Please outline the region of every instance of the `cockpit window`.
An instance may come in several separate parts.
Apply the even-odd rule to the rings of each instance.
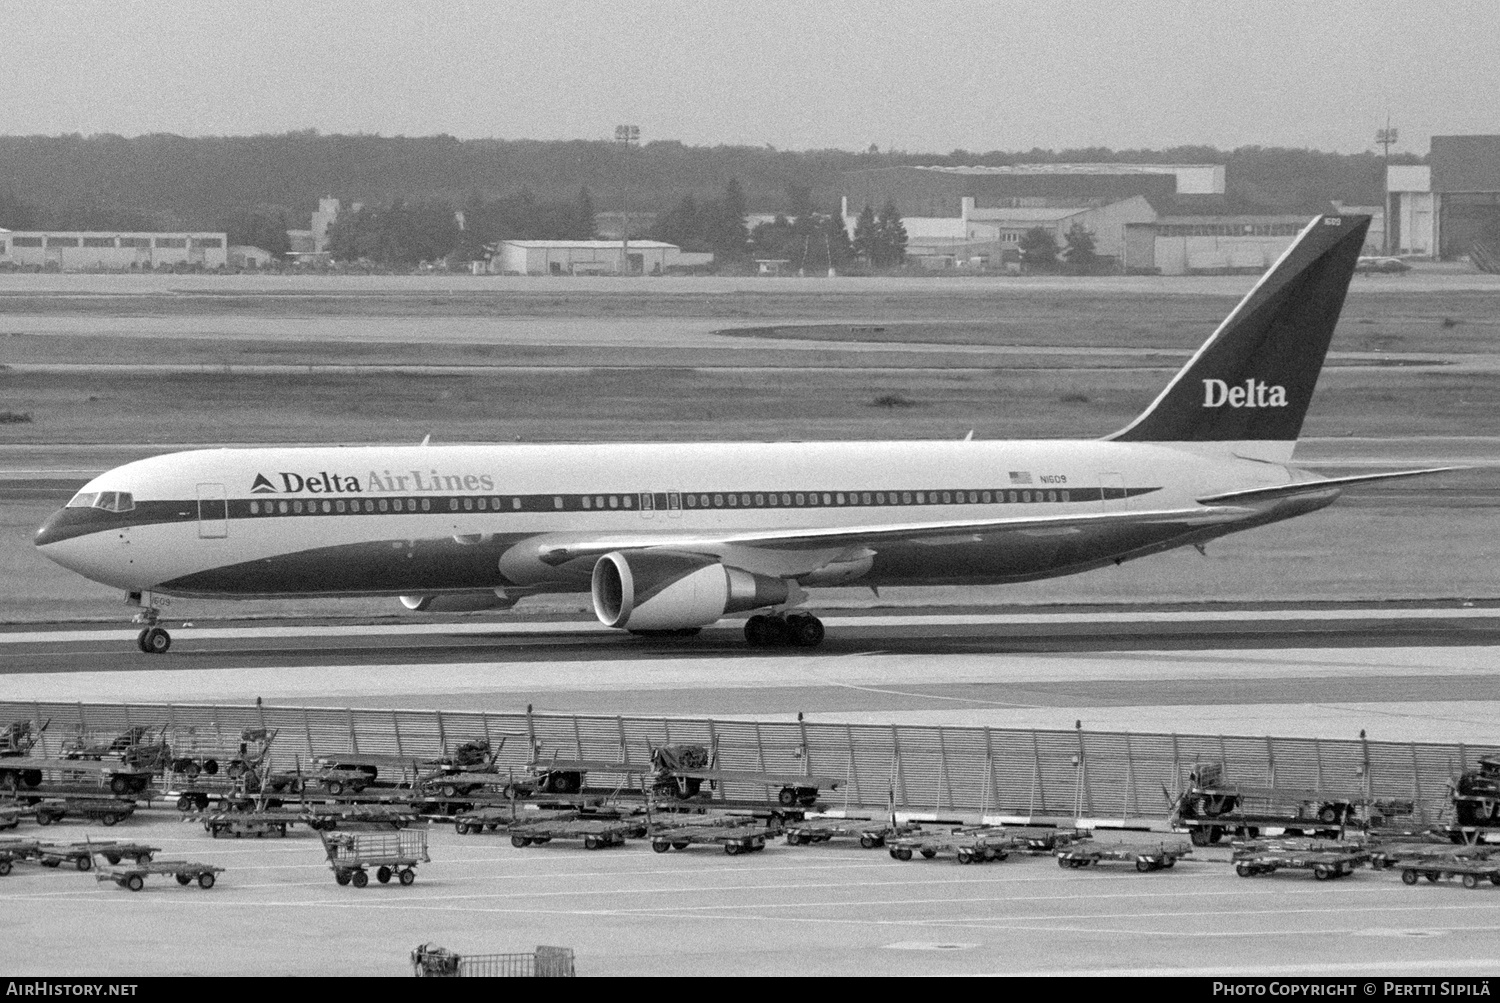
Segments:
[[[134,507],[133,493],[128,492],[80,492],[65,507],[72,508],[94,508],[117,513],[132,511]]]

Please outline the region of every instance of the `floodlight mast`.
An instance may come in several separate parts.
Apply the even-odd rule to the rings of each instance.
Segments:
[[[1398,129],[1391,127],[1388,113],[1386,128],[1376,130],[1375,144],[1383,147],[1383,157],[1385,200],[1385,210],[1383,218],[1382,253],[1387,255],[1391,254],[1390,241],[1390,233],[1391,201],[1389,183],[1389,155],[1390,147],[1398,142]]]
[[[640,144],[640,128],[636,125],[621,124],[615,127],[615,141],[621,150],[622,169],[621,176],[621,222],[622,244],[621,272],[630,275],[629,242],[628,185],[626,166],[629,162],[629,149]]]

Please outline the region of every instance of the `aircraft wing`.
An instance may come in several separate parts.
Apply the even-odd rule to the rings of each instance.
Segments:
[[[555,565],[581,557],[601,555],[616,550],[647,548],[709,553],[731,547],[749,547],[784,550],[833,548],[903,541],[940,541],[948,538],[1008,532],[1062,532],[1100,525],[1177,523],[1192,525],[1210,524],[1245,514],[1245,509],[1223,506],[1197,506],[1187,508],[1107,512],[1067,515],[897,523],[869,526],[770,529],[716,534],[626,533],[562,543],[543,552],[540,560]]]
[[[1332,478],[1322,478],[1268,487],[1229,492],[1202,497],[1197,500],[1201,505],[1214,505],[1225,503],[1251,503],[1317,492],[1328,488],[1357,483],[1414,477],[1468,468],[1460,466],[1449,466],[1392,472],[1356,475]]]

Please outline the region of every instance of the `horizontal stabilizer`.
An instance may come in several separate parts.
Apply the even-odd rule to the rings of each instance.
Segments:
[[[1244,503],[1313,493],[1330,488],[1351,484],[1414,477],[1468,468],[1460,466],[1441,467],[1383,473],[1356,475],[1333,478],[1322,478],[1269,487],[1222,493],[1204,497],[1198,499],[1200,504],[1211,505],[1226,503]]]

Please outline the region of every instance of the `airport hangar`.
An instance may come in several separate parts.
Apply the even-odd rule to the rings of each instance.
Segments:
[[[208,269],[223,269],[228,263],[228,236],[222,232],[55,231],[0,231],[0,266],[26,270],[107,271],[149,270],[157,268],[184,266]]]
[[[1476,244],[1488,249],[1491,257],[1500,254],[1500,135],[1473,135],[1469,136],[1432,136],[1427,165],[1395,165],[1387,168],[1387,190],[1390,203],[1390,253],[1449,261],[1473,253]]]
[[[859,213],[867,205],[877,209],[891,201],[901,213],[908,236],[907,257],[931,268],[994,269],[1015,258],[1025,231],[1039,226],[1051,233],[1059,247],[1065,246],[1066,235],[1075,225],[1093,234],[1097,252],[1126,274],[1259,273],[1274,262],[1312,215],[1333,210],[1327,203],[1278,213],[1226,192],[1224,165],[1199,164],[1058,163],[984,167],[906,166],[846,172],[840,180],[841,211],[851,236]],[[1380,253],[1378,225],[1366,253]]]

